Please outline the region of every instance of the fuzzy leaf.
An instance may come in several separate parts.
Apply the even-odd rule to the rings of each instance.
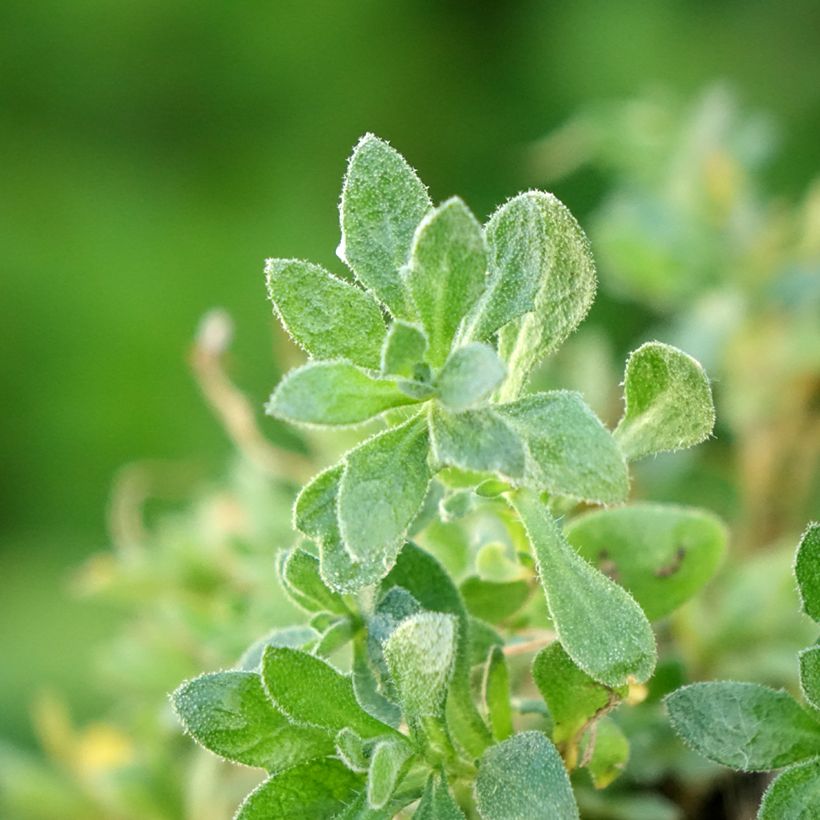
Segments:
[[[516,580],[508,582],[500,582],[485,580],[475,576],[470,576],[460,585],[460,591],[466,606],[471,615],[493,624],[497,624],[505,620],[519,610],[529,598],[531,590],[530,584],[523,580]]]
[[[312,362],[289,372],[278,384],[265,408],[268,415],[297,424],[321,426],[350,426],[362,423],[390,409],[413,403],[413,399],[400,390],[395,381],[373,378],[361,369],[347,362]]]
[[[551,742],[541,732],[527,731],[516,735],[487,749],[481,759],[475,785],[475,791],[478,810],[483,820],[575,820],[579,816],[571,786],[560,756]]]
[[[512,710],[510,699],[510,689],[509,672],[502,648],[498,646],[493,646],[490,651],[484,669],[482,689],[484,701],[494,739],[498,741],[504,740],[513,733]]]
[[[326,611],[343,615],[349,614],[347,607],[339,594],[328,588],[320,576],[320,560],[301,548],[285,551],[280,564],[280,573],[283,586],[299,606],[310,612]]]
[[[339,486],[338,511],[340,530],[344,544],[353,558],[362,561],[381,560],[386,572],[392,565],[409,527],[422,506],[432,476],[427,461],[429,443],[425,419],[415,417],[366,441],[346,455],[344,471]]]
[[[807,529],[803,535],[796,554],[795,570],[803,611],[815,621],[820,622],[820,523],[814,522]]]
[[[439,400],[450,409],[456,411],[465,410],[481,402],[489,396],[503,380],[506,374],[506,367],[492,348],[486,344],[474,342],[459,348],[447,359],[436,381]]]
[[[267,646],[287,646],[297,648],[303,648],[314,643],[318,636],[317,632],[311,626],[293,626],[275,629],[249,646],[241,656],[236,668],[241,671],[258,672],[260,668],[262,657]]]
[[[440,716],[443,712],[455,659],[458,627],[454,617],[440,613],[424,612],[405,619],[392,633],[383,646],[384,656],[398,695],[404,714],[412,718]]]
[[[701,365],[693,358],[673,347],[659,342],[649,342],[632,352],[627,361],[624,382],[625,413],[615,432],[615,438],[628,460],[635,460],[654,453],[677,450],[698,444],[709,436],[714,426],[715,414],[709,381]]]
[[[772,781],[763,798],[758,815],[758,820],[812,820],[818,816],[818,807],[820,807],[820,756],[812,760],[788,768]]]
[[[427,780],[422,798],[413,816],[414,820],[466,820],[465,816],[451,794],[444,774],[431,773]]]
[[[820,645],[815,645],[804,650],[799,654],[800,676],[801,689],[806,700],[816,709],[820,710]]]
[[[654,670],[656,659],[655,641],[650,625],[637,603],[624,589],[596,570],[575,552],[563,536],[551,514],[532,491],[521,490],[509,496],[523,523],[534,552],[549,611],[559,638],[566,652],[579,667],[596,680],[608,686],[622,686],[630,676],[638,682],[645,682]]]
[[[630,748],[628,740],[618,725],[612,719],[605,717],[596,722],[593,729],[585,736],[581,751],[582,758],[589,754],[588,747],[593,744],[590,759],[586,765],[595,788],[603,789],[610,785],[624,770],[628,761]]]
[[[433,406],[429,418],[430,439],[433,459],[437,465],[454,467],[466,470],[497,473],[512,478],[524,476],[525,457],[523,446],[509,424],[490,407],[456,413],[452,413],[443,408]]]
[[[294,339],[311,357],[319,359],[347,359],[356,364],[370,368],[379,368],[382,343],[385,336],[385,326],[381,311],[375,301],[361,289],[334,276],[319,265],[297,260],[268,259],[266,266],[266,273],[268,294],[283,326]]]
[[[348,727],[345,727],[337,733],[335,740],[336,754],[348,768],[355,772],[366,773],[369,767],[368,752],[366,745],[361,737]]]
[[[202,675],[181,685],[172,695],[174,707],[186,730],[207,749],[224,758],[242,764],[277,771],[311,759],[333,754],[333,745],[324,733],[313,728],[293,725],[281,714],[275,710],[264,690],[260,676],[256,672],[226,671]]]
[[[636,599],[650,620],[658,619],[673,611],[699,591],[715,573],[726,550],[727,532],[721,521],[712,514],[700,510],[660,504],[637,504],[615,509],[594,511],[574,519],[565,529],[567,538],[583,557],[626,588]]]
[[[522,441],[526,455],[524,484],[530,488],[598,503],[618,503],[626,498],[630,486],[626,464],[610,433],[583,401],[579,394],[567,391],[553,391],[531,395],[511,403],[495,406],[495,410],[509,425]]]
[[[387,333],[381,353],[380,362],[381,369],[384,374],[399,376],[409,379],[414,379],[416,375],[416,366],[423,361],[428,344],[427,339],[422,330],[415,325],[397,320],[392,323]]]
[[[484,290],[487,262],[487,254],[481,227],[463,201],[456,197],[448,200],[427,215],[418,227],[413,242],[409,265],[406,271],[406,283],[429,340],[428,359],[434,367],[440,366],[448,356],[454,337],[463,317],[474,305]]]
[[[263,658],[262,675],[265,688],[277,707],[296,723],[318,727],[335,734],[347,726],[364,738],[393,733],[392,729],[371,716],[360,707],[355,698],[351,679],[339,672],[325,661],[299,650],[281,647],[268,647]]]
[[[369,806],[375,809],[382,809],[390,799],[399,781],[403,775],[408,761],[412,755],[412,749],[406,741],[397,739],[386,739],[377,743],[374,747],[370,761],[367,784],[367,798]]]
[[[402,156],[387,143],[368,133],[357,144],[350,159],[343,187],[340,209],[342,240],[336,254],[354,271],[359,280],[379,298],[397,318],[413,319],[413,312],[398,272],[407,263],[416,228],[432,205],[424,185]]]
[[[672,727],[685,743],[698,753],[722,765],[745,771],[766,771],[782,767],[816,755],[820,749],[820,724],[787,693],[756,684],[723,681],[692,684],[679,689],[667,697],[666,702]]]
[[[295,818],[310,818],[314,820],[331,820],[351,802],[361,787],[362,779],[333,757],[298,765],[271,777],[249,794],[238,810],[235,820],[291,820]]]

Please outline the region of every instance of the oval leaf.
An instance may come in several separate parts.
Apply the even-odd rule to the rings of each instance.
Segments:
[[[427,339],[422,330],[414,325],[397,320],[393,322],[387,333],[381,353],[380,364],[383,373],[411,379],[415,378],[417,365],[423,361],[428,344]]]
[[[820,710],[820,645],[816,645],[802,651],[799,655],[801,689],[806,700],[816,709]]]
[[[820,804],[820,756],[810,761],[788,768],[772,782],[764,795],[758,815],[758,820],[809,820],[817,815]]]
[[[803,611],[815,621],[820,622],[820,523],[812,522],[802,537],[797,552],[795,564],[795,572],[797,579]]]
[[[485,400],[503,380],[506,374],[506,368],[492,347],[482,343],[471,343],[454,351],[445,364],[436,381],[438,399],[450,409],[457,411],[465,410]]]

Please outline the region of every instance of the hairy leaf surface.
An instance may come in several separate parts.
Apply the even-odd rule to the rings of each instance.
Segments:
[[[506,374],[506,368],[493,348],[486,344],[474,342],[456,349],[445,363],[436,381],[440,401],[452,410],[458,411],[465,410],[480,403],[490,395],[503,380]]]
[[[416,366],[423,361],[428,345],[428,341],[422,330],[415,325],[397,320],[392,323],[385,338],[380,360],[381,371],[385,374],[399,376],[409,379],[414,379],[416,374]]]
[[[816,817],[820,801],[820,756],[811,760],[788,768],[772,782],[764,795],[758,815],[758,820],[811,820]]]
[[[820,523],[814,522],[807,529],[803,535],[797,551],[795,569],[803,610],[808,615],[816,621],[820,623]]]
[[[482,688],[483,698],[494,740],[500,741],[505,739],[513,733],[512,713],[509,672],[502,648],[494,645],[490,650],[484,669]]]
[[[820,710],[820,645],[816,645],[802,651],[799,656],[801,689],[806,700],[816,709]]]
[[[465,816],[449,791],[445,775],[432,773],[427,780],[422,798],[413,816],[414,820],[466,820]]]

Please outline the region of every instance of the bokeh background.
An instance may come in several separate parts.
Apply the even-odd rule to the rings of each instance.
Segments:
[[[259,409],[278,375],[272,352],[277,339],[263,286],[262,263],[270,255],[307,257],[338,271],[336,202],[345,159],[358,136],[369,130],[387,138],[420,170],[436,201],[458,192],[483,219],[497,203],[520,189],[541,183],[532,145],[594,102],[659,92],[686,100],[720,80],[746,108],[767,111],[780,148],[758,176],[773,197],[797,201],[820,168],[820,6],[813,0],[774,3],[763,0],[630,0],[557,2],[472,0],[315,0],[260,2],[2,0],[0,9],[0,386],[3,414],[0,429],[0,736],[25,747],[35,745],[27,707],[36,691],[53,687],[63,692],[78,720],[98,713],[113,696],[91,673],[96,646],[117,627],[115,612],[69,594],[72,567],[107,545],[106,511],[113,477],[124,464],[146,458],[182,463],[204,476],[221,469],[232,450],[191,377],[186,355],[200,316],[213,305],[228,309],[236,324],[231,371]],[[585,222],[611,184],[605,166],[556,177],[552,189]],[[592,318],[625,346],[650,321],[645,307],[604,292]]]

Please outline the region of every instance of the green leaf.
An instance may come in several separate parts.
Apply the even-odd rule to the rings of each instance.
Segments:
[[[296,648],[304,648],[314,643],[318,636],[316,630],[309,626],[294,625],[293,626],[275,629],[249,646],[243,654],[237,664],[237,669],[242,671],[255,672],[259,671],[263,654],[266,647],[270,645],[275,646],[288,646]]]
[[[630,748],[628,740],[618,725],[612,719],[605,717],[595,723],[592,729],[585,736],[581,751],[582,758],[590,757],[586,765],[595,789],[603,789],[610,785],[624,770],[628,761]],[[591,745],[592,751],[588,750]]]
[[[490,395],[503,380],[506,374],[506,367],[492,348],[485,344],[475,342],[456,349],[445,363],[436,381],[439,400],[450,409],[456,411],[465,410],[480,403]]]
[[[360,773],[366,773],[369,767],[368,750],[365,743],[361,737],[348,727],[344,727],[336,734],[335,743],[337,756],[352,771]]]
[[[260,676],[255,672],[225,671],[202,675],[181,685],[172,695],[173,705],[187,732],[207,749],[224,758],[245,765],[278,771],[310,759],[333,754],[333,745],[323,732],[307,727],[293,725],[273,707],[263,688]]]
[[[510,689],[509,672],[502,648],[498,646],[493,646],[488,656],[484,669],[482,689],[484,703],[486,708],[494,740],[501,741],[513,734],[512,711],[510,697]]]
[[[628,495],[629,481],[626,463],[610,433],[576,392],[553,391],[546,393],[538,393],[508,404],[497,405],[494,409],[509,425],[522,441],[526,456],[524,485],[556,495],[565,495],[595,503],[619,503]]]
[[[444,773],[431,773],[427,780],[422,798],[413,816],[414,820],[466,820],[464,814],[450,793]]]
[[[427,427],[424,418],[415,417],[401,425],[374,436],[348,453],[339,487],[338,512],[341,535],[347,550],[354,559],[363,561],[380,560],[386,573],[392,565],[409,527],[423,504],[432,475],[427,462],[429,445]]]
[[[285,591],[290,594],[295,603],[308,612],[318,612],[325,611],[343,615],[349,614],[349,610],[340,595],[329,588],[320,577],[320,560],[303,549],[297,548],[283,552],[280,564],[280,576]]]
[[[424,185],[402,156],[385,142],[368,133],[357,144],[349,161],[340,204],[342,240],[336,254],[354,271],[359,280],[379,297],[396,318],[413,319],[413,311],[398,272],[407,263],[416,228],[432,205]]]
[[[387,333],[381,353],[380,364],[382,373],[414,379],[416,375],[416,366],[423,361],[428,344],[427,339],[422,330],[415,325],[397,320],[392,323]]]
[[[710,435],[714,426],[715,414],[708,377],[699,363],[693,358],[673,347],[659,342],[649,342],[632,352],[627,361],[624,382],[625,412],[615,432],[615,437],[628,460],[636,460],[650,454],[681,449],[700,443]]]
[[[401,721],[401,713],[399,707],[384,696],[379,689],[379,682],[376,678],[376,673],[371,665],[366,638],[361,634],[354,639],[352,677],[355,695],[362,707],[372,715],[386,724],[397,728]]]
[[[806,700],[816,709],[820,710],[820,645],[815,645],[800,652],[799,657],[801,689]]]
[[[319,265],[297,260],[269,259],[266,264],[266,273],[268,294],[283,326],[293,338],[311,357],[321,359],[347,359],[363,367],[378,368],[385,327],[381,311],[375,301],[361,289],[334,276]]]
[[[752,683],[724,682],[706,682],[685,686],[668,696],[665,700],[673,728],[685,743],[698,753],[722,765],[745,771],[766,771],[782,767],[815,756],[820,748],[820,724],[787,693]]]
[[[567,538],[583,557],[626,588],[636,599],[651,621],[669,614],[699,591],[715,573],[726,551],[727,531],[721,521],[712,514],[700,510],[660,504],[636,504],[616,509],[594,511],[574,519],[565,529]]]
[[[310,818],[314,820],[331,820],[351,802],[361,787],[361,777],[347,769],[338,759],[326,758],[296,766],[273,776],[265,781],[249,794],[238,810],[235,820],[291,820],[295,818]]]
[[[508,582],[489,581],[475,576],[470,576],[460,585],[460,591],[469,612],[476,617],[493,624],[500,623],[518,611],[526,602],[530,595],[531,589],[530,584],[523,580],[516,580]]]
[[[412,756],[412,749],[405,740],[391,739],[385,739],[375,744],[370,761],[367,784],[367,799],[370,806],[375,809],[381,809],[386,805],[392,796],[398,783],[406,770],[406,765]]]
[[[299,650],[282,647],[268,647],[263,658],[262,675],[265,688],[276,706],[295,723],[321,728],[336,735],[342,728],[348,727],[364,738],[393,733],[393,729],[372,717],[360,707],[356,700],[351,679],[339,672],[325,661]]]
[[[327,657],[348,643],[352,640],[359,625],[350,618],[338,618],[322,632],[321,637],[312,650],[313,654],[319,657]]]
[[[383,645],[384,656],[404,713],[411,718],[442,716],[455,660],[458,626],[454,616],[431,612],[423,612],[409,617],[400,623]]]
[[[528,731],[516,735],[486,750],[480,762],[475,788],[477,807],[483,820],[575,820],[579,816],[569,779],[557,750],[543,734],[533,731]]]
[[[289,372],[278,384],[265,408],[267,414],[279,419],[298,424],[318,426],[353,426],[369,420],[392,408],[412,404],[414,400],[399,389],[395,381],[373,378],[361,369],[346,361],[309,363]]]
[[[534,492],[521,490],[509,495],[511,502],[521,518],[534,552],[549,611],[559,639],[567,653],[578,666],[596,680],[608,686],[618,686],[626,683],[628,678],[644,683],[651,675],[657,658],[653,633],[646,617],[636,602],[624,589],[596,570],[577,554],[567,542],[551,515]]]
[[[490,407],[456,413],[449,412],[442,407],[432,406],[429,417],[430,439],[433,459],[437,465],[455,467],[462,469],[497,473],[513,479],[523,476],[525,460],[524,450],[520,441],[508,424]]]
[[[820,756],[809,761],[787,768],[772,782],[764,795],[758,815],[758,820],[810,820],[817,817],[818,806],[820,806]]]
[[[803,611],[815,621],[820,622],[820,523],[814,522],[809,525],[801,539],[796,555],[795,570]]]
[[[428,360],[435,367],[440,366],[446,359],[462,319],[478,300],[484,289],[487,266],[487,255],[481,226],[461,199],[455,197],[448,200],[429,213],[418,226],[413,242],[409,264],[405,274],[406,282],[429,340]]]

